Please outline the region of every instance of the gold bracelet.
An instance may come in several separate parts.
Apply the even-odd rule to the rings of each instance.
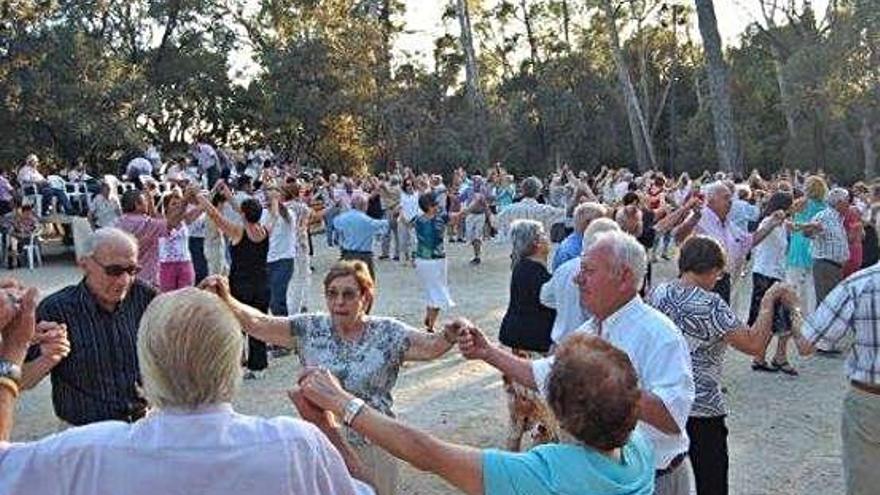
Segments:
[[[20,392],[18,384],[13,380],[9,378],[5,377],[0,377],[0,388],[5,388],[12,394],[14,399],[18,399]]]

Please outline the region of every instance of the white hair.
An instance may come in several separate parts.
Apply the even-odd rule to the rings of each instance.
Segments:
[[[510,233],[510,237],[512,245],[512,251],[511,255],[512,265],[516,265],[520,260],[533,254],[537,242],[544,233],[543,223],[532,220],[518,220],[511,223]]]
[[[159,407],[174,407],[193,410],[203,406],[232,401],[241,379],[240,359],[242,350],[241,327],[229,308],[217,295],[195,288],[187,288],[156,296],[142,316],[138,333],[137,351],[145,396],[150,404]]]
[[[587,251],[594,243],[598,235],[605,232],[620,231],[620,226],[613,220],[609,218],[598,218],[590,223],[584,233],[582,243],[582,253]]]
[[[610,250],[616,269],[625,268],[631,272],[636,290],[640,288],[647,271],[647,258],[645,248],[638,242],[636,238],[629,234],[619,230],[613,231],[603,232],[596,235],[593,242],[589,248],[591,250],[606,247]]]
[[[705,185],[702,189],[707,198],[711,198],[716,196],[723,191],[730,193],[729,187],[722,181],[719,180]]]
[[[835,206],[843,202],[848,202],[849,198],[849,194],[847,190],[839,187],[835,187],[828,192],[826,196],[826,202],[831,206]]]
[[[88,235],[83,244],[81,254],[82,257],[91,256],[102,246],[116,244],[127,243],[134,247],[136,252],[138,248],[138,243],[136,238],[130,234],[120,229],[112,227],[105,227],[96,230]]]
[[[596,202],[588,202],[578,205],[573,212],[573,222],[576,230],[580,227],[586,229],[589,223],[606,215],[607,214],[607,210],[605,206]]]

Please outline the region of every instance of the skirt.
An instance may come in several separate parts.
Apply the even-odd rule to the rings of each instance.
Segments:
[[[437,259],[421,259],[417,258],[415,261],[415,270],[422,286],[427,307],[447,310],[455,305],[450,295],[448,286],[447,273],[447,261],[445,258]]]

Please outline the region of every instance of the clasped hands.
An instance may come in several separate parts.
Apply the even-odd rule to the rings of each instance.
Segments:
[[[31,345],[39,345],[43,357],[56,364],[70,353],[70,345],[65,324],[48,321],[36,322],[35,312],[39,293],[36,288],[24,286],[14,279],[2,279],[0,283],[0,357],[21,364],[26,356],[27,350]]]

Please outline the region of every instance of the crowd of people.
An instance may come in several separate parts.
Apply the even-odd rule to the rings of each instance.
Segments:
[[[124,172],[135,186],[121,192],[111,180],[100,184],[87,214],[94,227],[77,260],[83,280],[39,300],[36,291],[7,278],[0,288],[0,493],[228,493],[237,488],[285,493],[398,493],[397,458],[440,476],[467,494],[728,494],[727,408],[722,381],[727,346],[751,356],[753,371],[799,375],[789,359],[789,342],[801,355],[846,353],[847,395],[842,411],[843,467],[848,494],[869,494],[880,484],[880,336],[878,241],[880,183],[841,187],[822,174],[781,171],[768,180],[755,173],[744,179],[708,172],[697,178],[604,168],[593,175],[563,167],[544,177],[516,178],[498,164],[482,171],[455,170],[448,178],[398,166],[366,178],[303,171],[262,151],[239,164],[200,141],[191,148],[192,166],[163,165],[155,148],[132,160]],[[456,348],[465,359],[481,360],[500,372],[508,398],[510,425],[505,450],[482,450],[446,442],[395,420],[391,393],[405,362],[435,360]],[[439,316],[455,307],[445,251],[448,243],[469,243],[471,269],[479,271],[486,250],[510,252],[509,302],[494,343],[464,315],[442,324]],[[260,379],[273,356],[294,352],[301,366],[288,395],[302,419],[246,417],[230,408],[241,378]],[[9,443],[16,398],[49,375],[60,433],[35,442]],[[425,319],[417,324],[372,313],[382,273],[395,263],[414,274],[423,294]],[[308,300],[314,249],[339,249],[339,259],[323,276],[324,309]],[[678,277],[654,281],[652,264],[676,263]],[[748,315],[738,315],[731,306],[736,294],[750,289]],[[63,209],[67,203],[51,190],[44,198]],[[531,433],[531,450],[519,452],[525,434]],[[311,239],[322,228],[325,247]],[[777,346],[768,361],[767,351],[774,336]]]

